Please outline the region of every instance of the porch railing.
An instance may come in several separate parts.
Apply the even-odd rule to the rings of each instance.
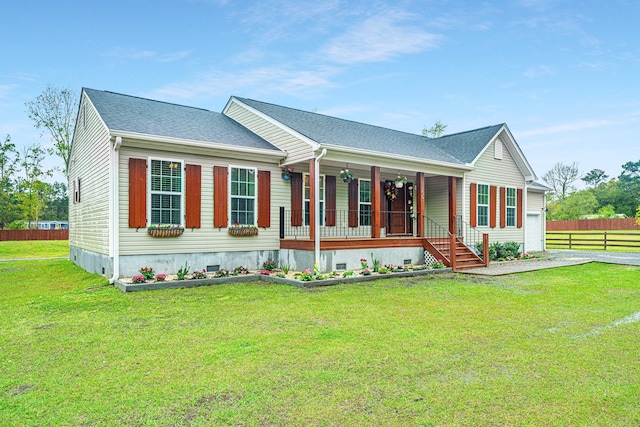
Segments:
[[[424,218],[424,236],[429,239],[435,239],[443,241],[449,239],[449,232],[447,228],[434,221],[425,215]]]
[[[485,253],[488,253],[488,248],[483,247],[488,244],[488,240],[487,235],[482,233],[462,220],[462,215],[456,216],[457,230],[457,237],[481,259],[486,262],[485,259]]]
[[[322,211],[320,231],[320,238],[371,238],[371,213],[349,210]],[[305,212],[288,210],[280,207],[280,238],[291,238],[295,239],[306,238],[310,237],[309,214]],[[383,220],[381,225],[382,231],[381,236],[415,236],[414,223],[409,211],[384,211],[378,212]]]

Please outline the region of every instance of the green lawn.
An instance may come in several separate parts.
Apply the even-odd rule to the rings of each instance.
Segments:
[[[87,274],[66,260],[2,262],[0,271],[0,425],[210,426],[214,425],[271,426],[525,425],[564,426],[570,425],[625,426],[640,424],[640,364],[640,291],[638,267],[592,264],[489,279],[460,275],[438,275],[431,278],[385,279],[373,282],[312,289],[257,283],[123,294],[96,275]]]
[[[69,244],[68,240],[56,240],[54,241],[0,241],[0,259],[35,258],[44,258],[69,257]]]

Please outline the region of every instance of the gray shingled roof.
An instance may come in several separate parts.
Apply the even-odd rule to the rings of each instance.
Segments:
[[[471,163],[486,146],[489,142],[504,125],[500,124],[444,136],[432,140],[435,145],[441,149],[464,163]]]
[[[368,151],[382,152],[454,164],[462,164],[466,162],[451,155],[436,145],[435,140],[424,136],[337,118],[263,102],[239,97],[233,97],[241,102],[271,117],[281,123],[318,143],[340,146]]]
[[[279,149],[226,116],[219,113],[197,108],[157,101],[105,91],[83,88],[108,128],[112,131],[121,131],[160,136],[246,147],[279,151]]]

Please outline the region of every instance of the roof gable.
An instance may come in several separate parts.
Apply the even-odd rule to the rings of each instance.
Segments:
[[[285,126],[319,144],[333,146],[345,147],[351,149],[412,157],[420,159],[460,165],[464,163],[435,145],[432,139],[421,135],[413,134],[338,118],[244,98],[234,97],[235,99],[276,120]]]
[[[139,134],[206,142],[251,148],[281,151],[265,140],[246,129],[231,119],[219,113],[206,110],[110,92],[84,88],[83,90],[89,98],[100,116],[110,131],[119,131]]]

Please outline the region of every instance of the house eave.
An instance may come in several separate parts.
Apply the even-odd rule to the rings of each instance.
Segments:
[[[267,156],[282,159],[287,156],[286,152],[278,150],[272,150],[231,145],[218,143],[193,140],[171,137],[115,130],[111,130],[109,134],[113,137],[121,136],[124,139],[130,139],[160,143],[173,144],[184,147],[198,148],[208,150],[217,151],[225,151],[258,155],[263,156]]]
[[[459,164],[441,161],[423,159],[415,157],[387,153],[374,151],[368,151],[365,156],[377,159],[387,159],[392,158],[400,161],[414,163],[418,165],[435,166],[455,169],[462,171],[469,171],[474,169],[474,165],[464,164]],[[359,149],[353,149],[348,147],[338,146],[330,144],[321,144],[317,151],[326,148],[329,152],[333,152],[356,155],[362,157],[364,153]]]

